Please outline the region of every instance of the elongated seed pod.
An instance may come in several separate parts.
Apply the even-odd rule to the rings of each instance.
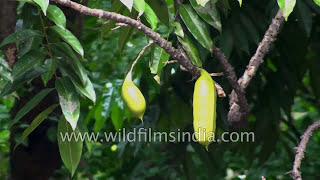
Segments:
[[[131,113],[136,117],[141,118],[139,119],[143,120],[143,116],[146,108],[146,103],[144,97],[141,92],[132,81],[131,72],[131,70],[127,75],[122,86],[121,94],[125,104],[128,108]]]
[[[193,100],[193,114],[194,118],[193,123],[195,134],[195,136],[199,143],[205,146],[207,150],[209,145],[212,141],[214,137],[214,133],[216,128],[216,98],[217,98],[215,86],[213,81],[210,75],[204,69],[200,69],[201,75],[198,79],[195,84]]]

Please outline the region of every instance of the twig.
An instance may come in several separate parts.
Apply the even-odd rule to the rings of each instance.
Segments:
[[[122,23],[116,23],[116,27],[111,29],[111,31],[113,31],[122,27],[125,27],[129,25]]]
[[[147,49],[153,45],[155,43],[152,41],[150,42],[144,47],[143,48],[138,55],[134,62],[133,62],[129,72],[131,72],[138,61]]]
[[[226,95],[223,89],[220,84],[214,81],[217,93],[218,97],[222,97],[220,98],[225,97],[226,97]]]
[[[113,12],[106,11],[99,9],[95,9],[89,8],[80,4],[73,2],[69,0],[50,0],[52,1],[62,5],[65,6],[69,7],[85,15],[93,16],[101,18],[105,18],[109,20],[114,20],[117,22],[124,23],[129,25],[141,31],[146,35],[149,37],[174,59],[178,61],[182,66],[195,76],[199,74],[199,69],[195,66],[194,66],[190,60],[189,62],[181,52],[170,45],[170,43],[163,38],[157,33],[140,22],[136,20],[130,18]]]
[[[225,74],[222,72],[218,72],[220,73],[210,73],[210,76],[214,77],[223,76]]]
[[[178,61],[174,60],[169,61],[163,62],[165,65],[170,64],[178,63]]]
[[[307,129],[304,133],[301,138],[301,141],[299,145],[296,149],[296,154],[295,159],[291,173],[293,179],[296,180],[302,180],[300,168],[302,159],[304,158],[304,154],[306,149],[306,146],[309,140],[313,133],[316,129],[320,128],[320,120],[318,120],[307,128]]]

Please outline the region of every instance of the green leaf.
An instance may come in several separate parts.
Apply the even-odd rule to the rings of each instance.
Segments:
[[[62,29],[57,26],[53,26],[50,28],[60,35],[61,38],[65,41],[78,53],[83,57],[84,53],[84,51],[82,47],[82,46],[77,38],[68,30],[67,29],[65,30]]]
[[[0,77],[1,77],[7,80],[7,81],[11,81],[12,83],[13,80],[13,76],[12,78],[11,72],[10,72],[6,69],[4,67],[0,66]]]
[[[315,3],[319,6],[320,6],[320,0],[314,0]]]
[[[307,37],[310,37],[310,35],[312,27],[312,12],[310,8],[302,1],[298,1],[297,4],[298,12],[297,10],[298,18],[299,18],[298,21],[299,25],[304,29],[307,35]]]
[[[35,3],[39,5],[42,10],[44,14],[45,16],[46,14],[46,12],[49,4],[49,0],[33,0]]]
[[[130,26],[128,27],[123,27],[120,32],[118,43],[119,52],[122,53],[122,52],[124,48],[124,47],[130,38],[133,32],[134,28]]]
[[[73,130],[69,123],[66,120],[62,115],[61,117],[58,124],[58,128],[57,135],[58,143],[60,154],[60,156],[64,164],[71,174],[71,176],[73,176],[78,165],[80,161],[82,153],[83,144],[81,140],[82,139],[76,139],[76,136],[78,136],[80,132],[78,128],[78,127]],[[69,135],[70,139],[68,139],[66,135]]]
[[[277,0],[278,4],[282,11],[283,15],[283,16],[287,22],[287,20],[289,15],[290,15],[294,8],[296,3],[296,0]]]
[[[1,57],[0,58],[0,66],[1,66],[8,70],[8,71],[12,71],[12,70],[9,65],[7,61]]]
[[[56,55],[64,57],[58,61],[59,66],[60,70],[61,71],[65,73],[65,75],[69,76],[76,87],[80,92],[94,102],[96,101],[96,96],[92,83],[87,74],[87,70],[83,67],[78,58],[73,52],[71,48],[67,44],[63,43],[56,43],[51,46],[52,51],[56,54]],[[70,68],[67,67],[72,67],[72,71]]]
[[[197,49],[194,45],[194,44],[189,37],[185,34],[184,38],[183,39],[179,37],[178,38],[179,42],[182,44],[183,48],[189,56],[193,64],[199,67],[202,67],[202,61],[200,59],[199,53]]]
[[[45,65],[43,66],[49,70],[48,72],[41,75],[41,77],[46,87],[47,82],[52,79],[52,78],[56,71],[57,67],[56,59],[52,58],[54,59],[47,59],[44,64]]]
[[[238,0],[240,7],[242,6],[242,0]]]
[[[0,47],[4,46],[4,45],[16,42],[20,42],[33,37],[38,36],[42,36],[40,32],[38,31],[33,30],[29,29],[25,29],[27,30],[22,30],[11,34],[8,36],[1,42]]]
[[[184,37],[184,33],[181,25],[179,22],[174,22],[169,25],[175,28],[175,34],[181,37],[182,39]]]
[[[98,105],[97,103],[97,108],[96,108],[94,116],[95,118],[94,131],[97,132],[101,130],[107,118],[110,116],[111,108],[113,105],[115,101],[116,91],[117,90],[116,87],[111,87],[105,89],[102,96],[101,101]]]
[[[35,36],[33,37],[32,37],[23,41],[24,42],[19,43],[19,42],[17,43],[18,47],[18,51],[19,57],[21,57],[31,50],[35,49],[39,49],[42,45],[41,44],[43,41],[43,37],[41,36]]]
[[[59,27],[64,30],[66,29],[66,18],[62,10],[58,7],[54,5],[49,5],[47,11],[47,17],[52,21]]]
[[[125,113],[124,112],[123,108],[122,108],[117,104],[119,103],[114,103],[112,107],[111,114],[111,119],[113,124],[116,131],[119,131],[122,127]]]
[[[56,81],[55,86],[58,92],[60,105],[64,116],[66,119],[70,124],[73,130],[75,130],[77,125],[77,122],[79,118],[80,108],[80,104],[78,95],[71,81],[68,77],[61,77],[63,78],[58,78]]]
[[[209,24],[214,27],[221,32],[222,31],[220,14],[215,4],[216,3],[211,2],[211,1],[207,3],[206,4],[205,6],[201,6],[197,5],[196,0],[189,0],[193,8],[202,19],[203,19]]]
[[[146,3],[145,4],[145,11],[144,16],[148,22],[151,26],[152,29],[154,30],[157,26],[157,17],[152,8]]]
[[[30,99],[16,114],[16,115],[12,121],[10,121],[9,126],[9,128],[15,124],[24,116],[32,109],[37,105],[38,105],[40,101],[50,93],[53,89],[54,88],[48,88],[43,90]]]
[[[213,44],[213,42],[210,36],[208,29],[205,24],[201,20],[194,10],[192,8],[190,5],[185,5],[181,4],[179,7],[179,11],[180,15],[188,29],[195,38],[200,44],[211,52],[212,52]]]
[[[133,5],[133,1],[135,0],[120,0],[131,12]]]
[[[16,90],[22,85],[27,82],[33,79],[46,72],[47,72],[47,69],[40,67],[34,67],[19,76],[14,78],[13,82],[8,82],[2,90],[0,94],[0,97],[2,97],[6,95],[10,94]]]
[[[165,62],[169,60],[170,55],[165,52],[162,48],[158,46],[154,46],[152,49],[150,62],[149,65],[151,73],[156,74],[158,74],[160,78],[161,71],[164,66],[165,66]]]
[[[58,105],[59,104],[56,104],[52,105],[42,112],[33,120],[29,126],[23,133],[20,140],[17,143],[14,148],[15,150],[17,146],[22,143],[25,138],[31,133],[32,133],[33,130],[47,117]]]
[[[138,17],[139,17],[144,13],[146,6],[146,4],[144,0],[134,0],[133,5],[133,6],[139,13]]]
[[[68,65],[69,64],[63,63],[63,62],[59,60],[58,63],[58,67],[60,71],[64,76],[68,76],[69,77],[76,88],[78,92],[79,92],[85,96],[87,97],[94,102],[96,101],[96,97],[95,92],[93,88],[93,86],[90,80],[91,79],[88,79],[86,85],[84,86],[79,78],[74,72]]]
[[[12,71],[12,75],[15,77],[19,76],[23,73],[29,70],[33,67],[39,66],[42,62],[43,61],[45,56],[44,52],[37,50],[32,50],[28,52],[20,58],[19,59],[15,64]]]
[[[199,5],[200,5],[204,7],[207,3],[209,0],[196,0],[198,6]]]
[[[169,14],[167,5],[165,0],[148,0],[147,2],[150,7],[152,8],[156,15],[159,19],[161,22],[167,26],[169,26]]]

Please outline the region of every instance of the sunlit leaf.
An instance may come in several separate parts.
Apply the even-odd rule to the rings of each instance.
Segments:
[[[58,7],[54,5],[49,5],[47,11],[47,17],[56,24],[56,25],[64,30],[66,29],[66,18],[62,10]]]
[[[165,52],[162,48],[158,46],[154,46],[152,49],[150,62],[149,65],[151,73],[160,75],[161,73],[162,68],[165,66],[165,62],[169,60],[170,55]]]
[[[146,6],[146,4],[144,0],[134,0],[133,5],[133,7],[137,10],[139,14],[138,17],[139,17],[144,13]]]
[[[78,95],[71,81],[68,77],[61,77],[63,78],[58,78],[56,81],[55,86],[58,92],[60,105],[64,116],[66,119],[70,124],[73,130],[77,129],[76,128],[79,117],[80,109],[80,104]]]
[[[157,17],[152,8],[147,4],[145,4],[146,8],[145,6],[145,11],[144,16],[148,22],[151,26],[151,27],[153,30],[157,27],[157,23],[158,23]]]
[[[314,0],[315,3],[320,6],[320,0]]]
[[[44,14],[45,16],[46,14],[49,3],[49,0],[33,0],[35,3],[39,5],[42,10]]]
[[[290,15],[294,8],[296,3],[296,0],[277,0],[278,4],[282,11],[283,15],[283,17],[287,20],[289,15]]]
[[[133,5],[133,1],[135,0],[120,0],[131,12]]]
[[[181,25],[179,22],[172,22],[174,23],[169,24],[175,28],[175,31],[174,31],[176,35],[180,36],[182,39],[184,37],[184,33]]]
[[[196,0],[197,4],[203,6],[204,7],[209,0]]]

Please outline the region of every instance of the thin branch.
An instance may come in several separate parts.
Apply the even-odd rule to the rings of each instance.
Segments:
[[[223,76],[224,76],[224,73],[222,72],[218,72],[220,73],[210,73],[210,76],[214,77]]]
[[[109,20],[114,20],[117,22],[124,23],[129,25],[141,31],[149,37],[174,59],[175,59],[186,69],[196,77],[199,73],[200,75],[199,70],[196,66],[193,65],[191,61],[188,61],[182,53],[169,44],[170,43],[163,38],[157,33],[140,22],[136,20],[130,18],[113,12],[104,11],[100,9],[95,9],[89,8],[80,4],[73,2],[69,0],[50,0],[52,1],[62,5],[65,6],[69,7],[85,15],[93,16],[101,18],[105,18]]]
[[[154,45],[154,42],[152,41],[150,42],[144,47],[143,48],[140,52],[135,60],[132,64],[131,68],[129,72],[131,72],[138,61],[140,59],[147,49],[153,45]]]
[[[220,98],[225,97],[226,97],[226,95],[223,89],[220,84],[215,81],[214,81],[217,93],[218,97],[222,97]]]
[[[308,142],[314,131],[320,128],[320,120],[318,120],[307,128],[307,129],[304,133],[301,138],[301,141],[299,145],[296,149],[296,153],[295,160],[293,165],[293,169],[291,172],[292,178],[295,180],[302,180],[300,168],[302,159],[304,158],[304,154],[306,149],[306,146]]]

